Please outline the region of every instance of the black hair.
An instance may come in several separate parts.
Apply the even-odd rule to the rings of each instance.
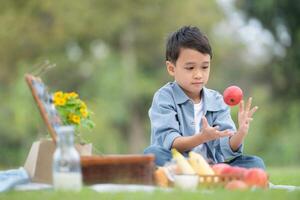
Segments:
[[[199,29],[199,28],[191,26],[184,26],[175,32],[170,34],[167,40],[166,47],[166,60],[171,62],[175,64],[179,56],[180,50],[182,48],[188,48],[196,50],[204,54],[209,54],[211,59],[212,59],[212,50],[208,40],[207,36],[202,33]]]

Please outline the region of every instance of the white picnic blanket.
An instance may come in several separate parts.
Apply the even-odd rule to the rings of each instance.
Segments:
[[[157,190],[160,190],[160,188],[155,186],[145,185],[124,184],[96,184],[91,186],[92,189],[98,192],[136,192],[140,191],[145,192],[153,192]]]
[[[9,191],[7,190],[13,189],[21,191],[28,190],[34,190],[53,189],[52,185],[39,183],[34,183],[30,182],[30,178],[26,170],[22,167],[16,169],[12,169],[4,171],[0,171],[0,192]],[[96,184],[89,187],[98,192],[135,192],[139,191],[146,192],[152,192],[157,190],[168,191],[172,191],[172,189],[168,188],[167,189],[154,186],[146,185],[119,184]],[[275,185],[269,182],[269,189],[274,190],[284,190],[291,191],[300,190],[300,186],[286,185]]]
[[[3,192],[15,187],[17,185],[26,183],[30,182],[30,179],[28,174],[26,170],[22,167],[18,168],[20,169],[13,169],[4,171],[0,171],[0,192]]]
[[[277,189],[291,191],[300,190],[300,186],[286,185],[275,185],[271,183],[269,183],[269,189]]]

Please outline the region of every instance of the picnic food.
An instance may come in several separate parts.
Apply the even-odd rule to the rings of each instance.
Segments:
[[[225,103],[230,106],[234,106],[238,104],[239,104],[243,97],[243,91],[237,86],[231,86],[229,87],[224,90],[223,97]]]
[[[268,183],[268,177],[265,171],[261,169],[257,168],[252,168],[248,170],[245,175],[244,180],[249,186],[261,187],[263,188],[267,187]]]
[[[203,157],[203,156],[195,152],[191,151],[190,153],[189,151],[189,162],[195,171],[198,175],[212,175],[216,174],[214,172],[207,162]]]
[[[223,174],[223,172],[226,168],[230,168],[231,166],[227,164],[223,163],[218,163],[220,164],[216,164],[212,166],[212,168],[215,173],[215,174],[219,175]]]
[[[229,182],[228,182],[225,187],[225,189],[232,190],[241,189],[239,190],[248,189],[248,185],[243,181],[239,180],[233,180]]]
[[[231,166],[225,163],[220,163],[210,166],[201,154],[191,151],[188,158],[186,158],[179,152],[175,149],[171,150],[173,158],[176,162],[172,164],[172,170],[169,170],[173,176],[171,179],[166,171],[159,168],[155,174],[159,179],[155,181],[159,185],[164,187],[172,185],[175,181],[174,177],[176,176],[177,183],[174,184],[183,188],[187,185],[180,183],[184,182],[188,182],[189,179],[193,179],[192,176],[198,177],[199,182],[201,186],[206,187],[223,187],[230,190],[239,189],[245,189],[254,187],[259,188],[266,188],[268,185],[268,177],[267,173],[263,170],[258,168],[252,168],[248,169],[243,167]],[[168,165],[163,168],[167,169]],[[175,168],[180,170],[174,170]],[[195,188],[191,186],[190,188]]]
[[[167,176],[165,172],[163,167],[158,167],[158,169],[156,169],[154,173],[154,177],[156,185],[160,186],[161,187],[168,187],[169,185],[169,181]]]
[[[219,173],[222,175],[226,175],[237,176],[243,178],[247,172],[248,170],[246,168],[238,167],[230,166],[225,168]]]
[[[212,166],[212,168],[217,175],[222,176],[226,176],[235,177],[239,179],[239,181],[241,181],[248,185],[248,187],[253,187],[266,188],[268,184],[268,177],[267,173],[263,170],[258,168],[252,168],[248,169],[240,167],[236,167],[232,166],[222,163],[218,164],[216,164]],[[241,185],[235,186],[239,183],[233,183],[232,182],[233,186],[227,186],[232,189],[233,188],[238,187]]]
[[[195,174],[195,171],[194,170],[189,163],[182,154],[177,151],[177,150],[173,148],[172,151],[171,149],[173,159],[176,161],[179,168],[182,174]]]
[[[181,174],[179,175],[174,175],[174,183],[175,187],[177,187],[181,189],[188,190],[195,190],[197,188],[199,181],[199,176],[196,174],[192,175],[188,174],[189,175]]]

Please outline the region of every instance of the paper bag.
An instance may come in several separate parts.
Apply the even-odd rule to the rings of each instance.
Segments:
[[[29,153],[25,162],[24,167],[28,173],[31,178],[31,181],[34,182],[52,184],[52,166],[53,154],[56,148],[56,146],[52,140],[45,140],[47,139],[43,140],[37,141],[33,143]],[[75,147],[78,151],[80,155],[82,155],[87,156],[92,155],[92,144],[79,145],[77,144],[76,143]]]

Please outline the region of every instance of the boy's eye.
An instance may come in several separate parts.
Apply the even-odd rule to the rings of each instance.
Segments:
[[[185,67],[185,69],[189,70],[193,70],[195,68],[193,67]]]
[[[203,66],[202,69],[208,69],[208,66]]]

